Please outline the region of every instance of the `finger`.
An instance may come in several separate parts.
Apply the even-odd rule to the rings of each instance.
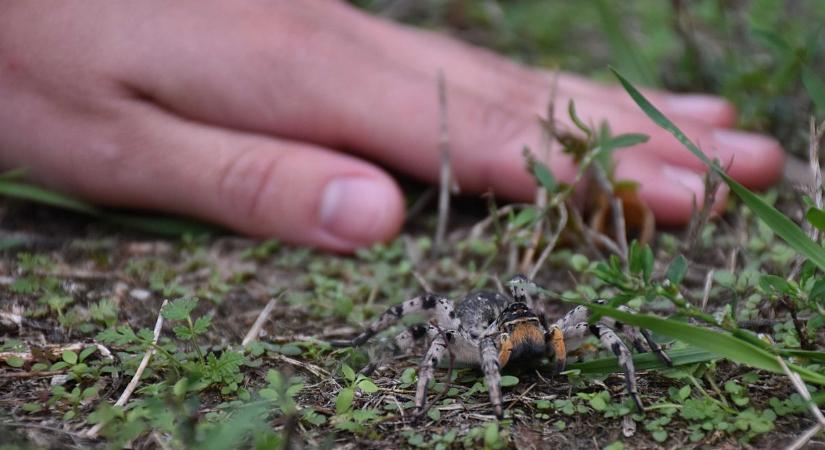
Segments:
[[[399,65],[352,40],[350,36],[318,27],[316,23],[297,20],[284,21],[281,15],[235,19],[244,26],[227,27],[222,33],[212,32],[210,20],[188,16],[176,18],[174,33],[190,33],[205,46],[215,50],[212,58],[203,62],[202,51],[174,45],[175,39],[162,39],[173,44],[160,48],[150,61],[125,72],[136,77],[130,80],[136,88],[168,108],[195,119],[349,149],[427,181],[436,182],[439,167],[437,126],[439,113],[435,74]],[[534,149],[541,149],[541,134],[534,112],[504,103],[491,101],[453,83],[449,88],[449,122],[455,175],[464,192],[478,192],[491,188],[507,198],[530,199],[536,184],[524,173],[521,149],[526,145]],[[650,149],[673,163],[699,168],[699,164],[686,155],[680,144],[657,127],[652,127]],[[766,169],[767,158],[732,158],[734,176],[746,176],[748,184],[770,181],[780,163]],[[584,111],[609,111],[589,114],[593,119],[615,119],[617,132],[640,131],[623,108],[591,104]],[[549,163],[559,178],[569,182],[575,169],[567,157],[553,153]],[[267,33],[274,21],[279,34]],[[307,51],[295,52],[295,43],[300,43]]]
[[[678,127],[709,157],[718,160],[720,164],[734,179],[751,188],[765,188],[777,181],[781,175],[784,164],[784,151],[776,140],[767,136],[748,132],[717,128],[710,128],[690,120],[682,120]],[[576,104],[578,113],[585,122],[595,126],[605,121],[610,125],[613,134],[632,133],[642,133],[651,137],[647,142],[636,146],[626,152],[637,154],[641,157],[649,157],[659,159],[674,165],[682,166],[697,171],[706,171],[707,167],[670,133],[648,119],[641,121],[627,114],[625,108],[613,104],[596,102],[588,99],[577,99]],[[577,130],[569,117],[561,116],[556,119],[569,130]]]
[[[705,94],[693,93],[670,93],[652,89],[640,89],[644,96],[655,106],[667,116],[678,122],[683,119],[696,124],[722,128],[729,128],[735,124],[737,113],[736,108],[729,102],[720,97]],[[620,86],[603,84],[571,73],[564,73],[559,76],[560,91],[567,97],[616,106],[624,108],[626,116],[634,118],[639,121],[645,121],[646,117],[630,96]]]
[[[702,207],[704,199],[704,180],[701,174],[683,167],[669,164],[655,158],[640,156],[636,154],[618,154],[615,175],[615,180],[633,180],[639,183],[639,195],[648,205],[656,217],[657,223],[665,225],[680,225],[688,222],[696,210]],[[723,211],[728,192],[727,186],[722,183],[714,198],[712,211],[719,213]]]
[[[644,120],[643,114],[624,90],[615,85],[606,85],[575,74],[534,69],[519,64],[485,49],[471,45],[435,32],[400,25],[386,21],[340,4],[328,9],[327,14],[336,14],[336,25],[357,22],[362,44],[376,47],[383,57],[394,60],[399,64],[431,72],[442,70],[450,75],[455,84],[494,101],[523,104],[537,113],[544,114],[552,84],[556,79],[558,92],[569,97],[594,100],[626,107],[629,116]],[[719,97],[702,94],[673,94],[650,89],[641,89],[647,98],[667,115],[677,119],[681,118],[716,127],[730,127],[736,122],[736,110],[730,103]]]
[[[403,218],[403,200],[395,182],[384,171],[353,157],[319,147],[208,126],[182,120],[151,105],[132,102],[119,113],[120,119],[102,122],[97,118],[62,132],[60,139],[62,148],[35,152],[44,155],[69,154],[63,163],[46,167],[36,164],[38,176],[82,196],[104,204],[160,210],[202,218],[253,236],[276,237],[287,242],[346,252],[393,237],[399,231]]]
[[[242,17],[229,13],[224,21],[236,24],[215,32],[211,19],[188,15],[175,17],[174,30],[153,30],[153,36],[171,44],[152,50],[152,56],[139,64],[125,66],[122,76],[137,92],[186,117],[222,126],[261,132],[336,148],[346,148],[429,182],[437,181],[440,163],[438,148],[439,109],[435,73],[426,73],[394,64],[342,35],[292,16],[288,22],[281,15]],[[535,115],[481,98],[453,85],[448,92],[449,129],[454,173],[463,192],[480,192],[490,188],[508,198],[531,198],[536,184],[524,173],[523,146],[540,149],[542,133]],[[566,156],[554,156],[550,162],[561,180],[570,180],[574,168]],[[200,43],[197,48],[175,44],[182,40],[178,32]],[[204,60],[202,48],[210,48],[213,53]],[[183,13],[172,9],[166,17]],[[307,50],[295,51],[297,43]]]

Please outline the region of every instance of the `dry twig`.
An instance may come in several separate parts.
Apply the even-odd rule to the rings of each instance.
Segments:
[[[257,339],[262,327],[269,316],[276,303],[276,299],[272,298],[267,304],[263,310],[262,310],[242,341],[242,346],[244,347]]]
[[[712,269],[707,272],[704,286],[702,302],[701,307],[701,311],[704,311],[706,307],[709,300],[711,288],[712,287],[713,277],[716,270]]]
[[[681,247],[683,253],[687,255],[692,255],[696,248],[696,243],[703,229],[707,224],[710,218],[716,194],[722,182],[721,178],[716,172],[711,170],[706,173],[704,177],[704,195],[701,207],[697,207],[695,195],[693,199],[693,211],[683,243]]]
[[[627,264],[628,258],[628,246],[623,204],[622,199],[616,195],[612,184],[603,168],[595,163],[591,168],[591,172],[595,181],[608,198],[610,202],[612,215],[618,255],[624,264]]]
[[[288,357],[284,355],[279,354],[275,356],[279,360],[286,363],[303,369],[311,373],[317,377],[327,379],[331,378],[331,374],[327,371],[313,364],[304,362]]]
[[[163,310],[168,303],[168,300],[164,300],[161,306],[153,331],[153,339],[151,344],[144,355],[134,375],[124,391],[115,403],[116,408],[126,404],[139,383],[140,379],[156,349],[164,319],[162,314]],[[85,436],[93,439],[96,438],[103,426],[102,422],[94,426],[85,433]]]
[[[543,122],[544,136],[544,160],[549,160],[550,153],[552,149],[552,144],[556,141],[555,102],[557,92],[558,76],[558,72],[554,71],[550,89],[550,93],[547,111],[547,119]],[[530,245],[524,253],[521,264],[520,272],[526,273],[532,264],[534,270],[541,264],[537,263],[533,265],[533,258],[540,243],[545,224],[545,218],[546,214],[541,214],[533,227],[533,233]],[[536,211],[547,212],[548,192],[544,186],[539,185],[537,189],[534,202]],[[532,158],[529,154],[529,150],[525,148],[525,152],[529,162]]]
[[[812,184],[806,188],[808,194],[814,202],[816,208],[823,209],[823,181],[820,163],[820,143],[825,135],[825,121],[817,126],[815,119],[811,116],[809,126],[809,164],[812,180]],[[787,279],[792,280],[796,278],[806,258],[801,255],[797,255]],[[809,237],[815,242],[819,240],[820,234],[819,229],[806,221],[804,224]]]
[[[781,356],[776,356],[777,360],[785,373],[791,381],[792,385],[808,404],[811,412],[818,423],[803,434],[787,448],[795,450],[801,448],[816,434],[825,427],[825,417],[821,411],[812,400],[810,393],[799,375],[795,372],[791,371]]]
[[[87,343],[77,342],[68,344],[40,346],[33,346],[29,351],[23,352],[0,352],[0,362],[5,362],[12,358],[18,358],[26,362],[35,362],[44,360],[53,361],[61,358],[63,353],[68,351],[75,352],[81,351],[85,348],[92,346],[96,347],[103,357],[109,359],[113,359],[111,351],[106,347],[98,343]]]
[[[445,79],[443,71],[439,70],[438,77],[438,91],[440,126],[440,136],[439,145],[441,157],[439,201],[438,206],[438,219],[435,238],[433,248],[433,254],[438,254],[442,251],[449,217],[450,193],[452,184],[451,177],[450,148],[448,129],[448,117],[446,87]]]
[[[556,227],[549,239],[547,244],[533,267],[530,271],[528,277],[532,279],[534,278],[549,255],[555,247],[559,237],[567,225],[568,217],[567,206],[563,203],[558,205],[557,211],[558,209],[559,216]]]

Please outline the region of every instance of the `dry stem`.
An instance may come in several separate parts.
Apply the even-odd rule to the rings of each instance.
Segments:
[[[552,251],[554,249],[560,235],[565,228],[568,220],[568,214],[566,205],[562,203],[558,207],[559,218],[555,229],[549,239],[547,244],[533,267],[527,276],[532,279],[534,278]]]
[[[439,145],[441,156],[440,181],[438,212],[438,219],[435,238],[433,248],[433,254],[438,254],[442,251],[449,217],[450,193],[452,184],[451,177],[450,147],[448,129],[448,119],[447,100],[445,80],[443,71],[439,70],[438,77],[438,91],[440,126],[440,136]]]
[[[614,189],[604,170],[598,164],[594,164],[590,169],[593,174],[593,178],[602,190],[608,196],[611,206],[611,210],[613,217],[614,232],[616,238],[615,242],[617,246],[618,255],[624,264],[627,264],[628,258],[628,249],[627,236],[623,205],[622,199],[615,195]]]
[[[245,346],[257,339],[263,325],[269,316],[276,303],[276,299],[272,298],[260,313],[242,341],[242,346]]]
[[[156,349],[164,319],[162,313],[164,307],[168,304],[168,300],[164,300],[161,306],[153,331],[153,339],[151,344],[144,355],[133,377],[122,394],[115,403],[115,407],[119,407],[125,405],[136,388],[140,381],[140,379]],[[102,421],[94,426],[85,433],[85,436],[92,439],[96,438],[103,425]]]
[[[787,448],[790,449],[799,449],[804,445],[825,426],[825,417],[821,411],[812,400],[810,393],[799,375],[795,372],[791,371],[781,356],[776,356],[777,360],[785,373],[791,381],[793,386],[808,404],[812,414],[817,421],[817,424],[802,435]]]

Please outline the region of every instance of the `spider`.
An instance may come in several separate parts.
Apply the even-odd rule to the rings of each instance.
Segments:
[[[412,326],[395,337],[396,345],[402,349],[408,348],[417,339],[427,336],[431,343],[420,365],[415,401],[417,413],[421,413],[426,403],[427,386],[446,350],[456,362],[481,368],[489,391],[490,401],[497,417],[503,416],[500,383],[500,370],[506,366],[534,366],[545,357],[554,357],[556,374],[564,370],[567,353],[580,347],[589,334],[596,336],[617,358],[624,372],[627,391],[640,412],[644,409],[637,390],[635,370],[630,350],[616,332],[623,333],[640,353],[651,349],[668,367],[672,365],[671,359],[651,337],[647,330],[625,325],[605,316],[593,324],[588,323],[590,312],[585,306],[578,306],[550,325],[542,312],[536,312],[533,297],[542,292],[536,284],[523,275],[517,275],[507,282],[509,297],[496,292],[484,291],[470,293],[456,305],[446,297],[431,293],[420,295],[388,309],[364,331],[353,339],[331,342],[335,346],[359,346],[406,315],[421,312],[426,313],[434,319],[430,323]],[[624,306],[620,306],[623,311],[632,311]]]

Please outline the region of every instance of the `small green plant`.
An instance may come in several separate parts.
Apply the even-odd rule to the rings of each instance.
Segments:
[[[352,368],[345,364],[341,368],[341,372],[347,385],[342,388],[337,394],[335,402],[335,409],[336,415],[331,419],[336,428],[357,433],[365,431],[364,425],[370,422],[377,420],[380,416],[378,411],[374,409],[354,409],[354,400],[357,392],[361,392],[365,394],[375,394],[379,389],[371,379],[361,374],[356,374]]]
[[[223,395],[236,392],[244,377],[240,369],[246,361],[246,357],[242,353],[229,349],[225,349],[218,355],[214,352],[204,353],[197,340],[209,330],[212,319],[209,315],[199,317],[193,320],[192,313],[198,303],[197,298],[181,298],[168,304],[162,311],[163,317],[174,323],[182,323],[173,328],[176,337],[187,342],[196,355],[195,359],[187,359],[181,366],[187,374],[195,380],[191,389],[199,390],[218,385]]]

